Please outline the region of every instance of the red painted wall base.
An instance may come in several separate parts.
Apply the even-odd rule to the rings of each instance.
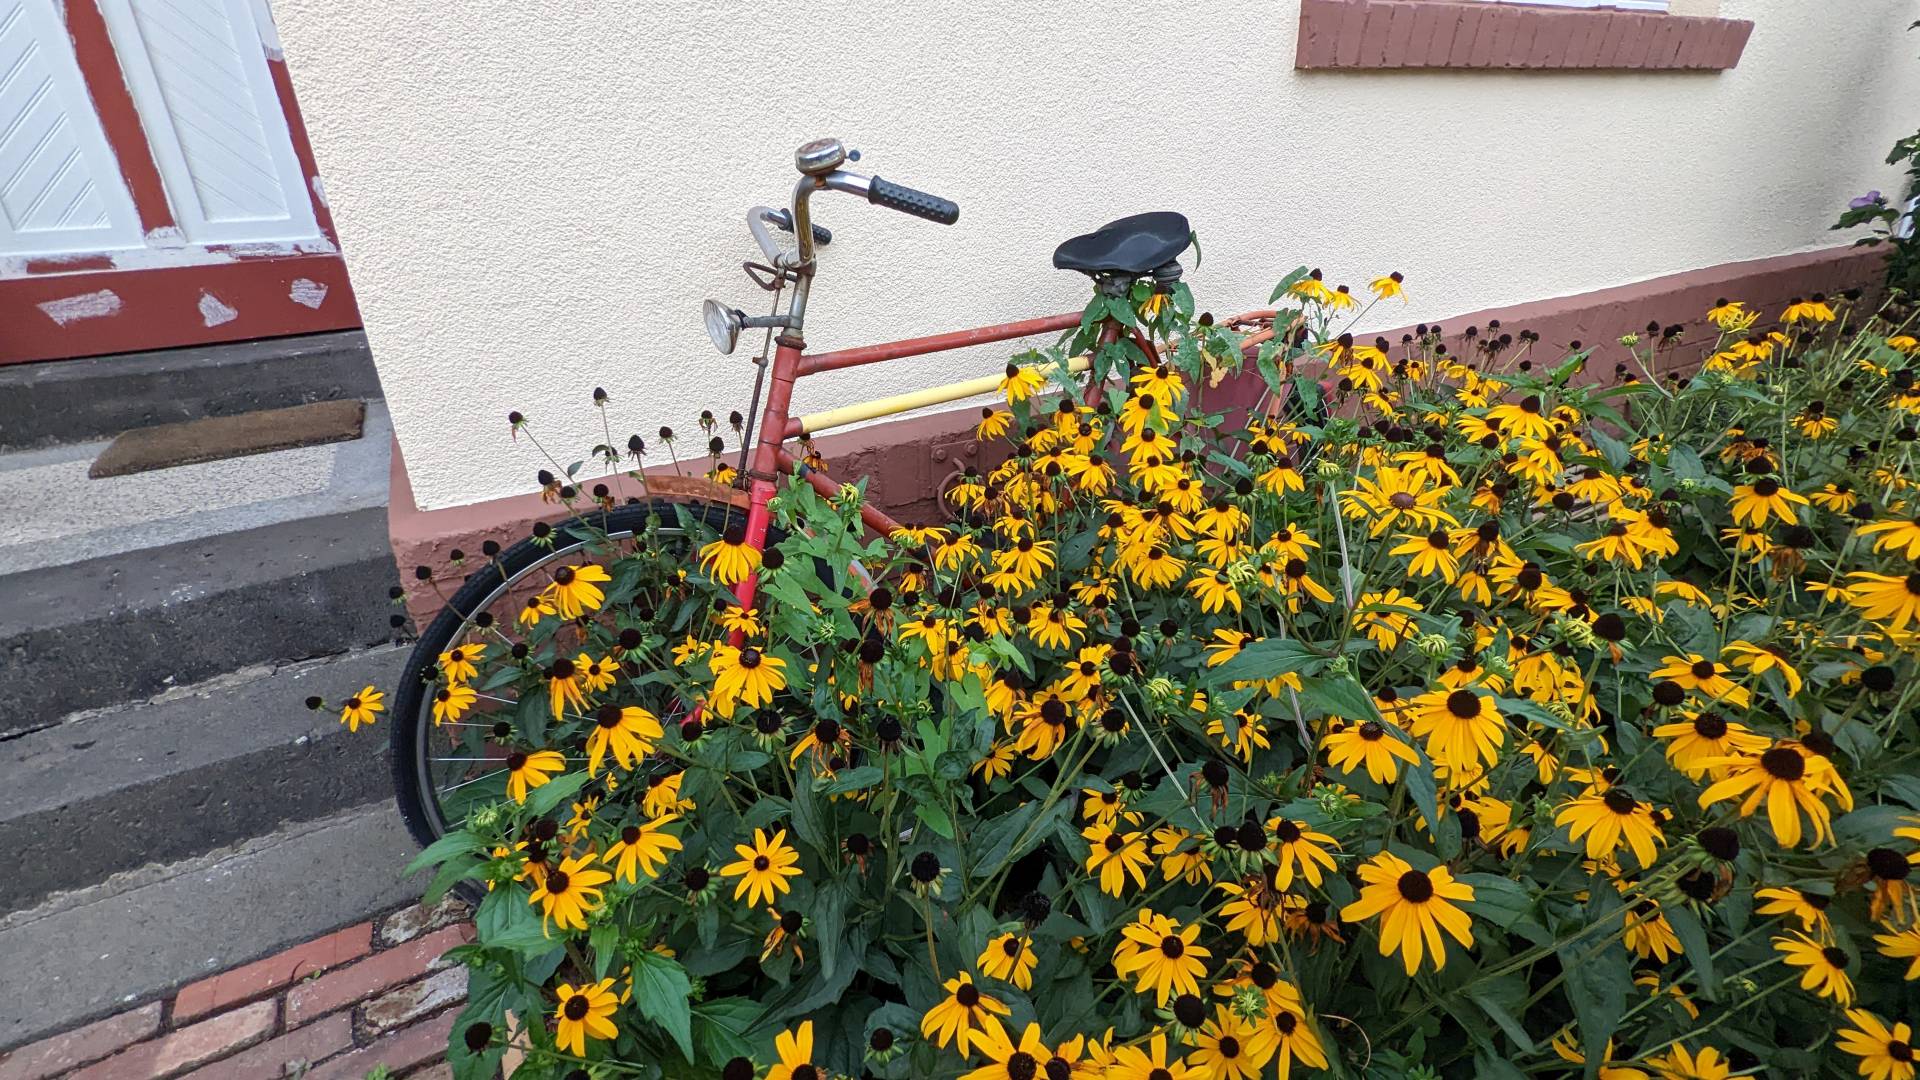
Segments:
[[[1871,249],[1847,247],[1715,266],[1593,292],[1471,312],[1441,321],[1444,340],[1454,355],[1473,355],[1474,341],[1463,334],[1470,325],[1486,335],[1489,321],[1500,320],[1499,334],[1530,330],[1541,336],[1533,355],[1547,361],[1563,356],[1574,341],[1596,350],[1587,370],[1590,378],[1609,379],[1615,359],[1624,357],[1617,340],[1626,333],[1643,333],[1650,322],[1687,328],[1681,344],[1662,355],[1683,370],[1697,364],[1711,346],[1716,334],[1704,321],[1705,312],[1721,297],[1739,299],[1771,317],[1792,298],[1820,291],[1832,294],[1856,285],[1876,292],[1884,272],[1884,254]],[[980,445],[971,434],[978,412],[965,409],[879,425],[817,440],[836,478],[868,477],[869,499],[884,512],[906,522],[931,520],[941,513],[935,494],[965,464],[988,468],[997,461],[994,447]],[[395,445],[389,510],[390,536],[410,615],[422,626],[442,607],[441,590],[450,596],[464,572],[449,565],[449,554],[457,548],[476,557],[484,539],[507,545],[524,536],[535,521],[557,521],[568,512],[531,494],[424,512],[415,504],[399,446]],[[1242,378],[1209,390],[1204,405],[1211,411],[1246,407],[1258,397],[1258,380]],[[414,567],[425,565],[441,580],[438,586],[415,580]],[[1381,333],[1395,344],[1412,326]]]

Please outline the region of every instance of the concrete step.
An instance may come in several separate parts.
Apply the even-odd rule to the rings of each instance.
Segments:
[[[327,400],[382,397],[364,333],[359,330],[0,367],[0,451],[102,439],[133,428]]]
[[[52,724],[72,712],[146,698],[251,665],[326,656],[386,642],[391,636],[389,590],[397,581],[387,542],[385,509],[373,508],[276,524],[0,577],[0,740]]]
[[[80,713],[0,744],[0,851],[11,852],[11,871],[0,878],[0,911],[21,909],[56,891],[78,888],[147,864],[184,858],[387,796],[391,791],[384,727],[350,734],[334,712],[310,712],[303,703],[312,694],[337,703],[370,684],[390,693],[408,654],[403,646],[384,646],[314,661],[246,670],[171,691],[147,702]]]
[[[127,872],[85,889],[51,896],[34,908],[0,917],[0,967],[16,992],[0,996],[0,1050],[161,995],[188,982],[264,956],[418,898],[425,881],[398,876],[415,850],[389,799],[320,819],[292,825],[230,848],[178,862]]]

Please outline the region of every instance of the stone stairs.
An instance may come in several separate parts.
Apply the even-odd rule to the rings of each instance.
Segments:
[[[335,713],[306,710],[310,695],[335,702],[369,684],[390,691],[406,656],[405,622],[389,595],[397,581],[385,525],[391,430],[362,335],[347,333],[0,369],[0,836],[13,855],[0,884],[0,969],[32,978],[34,990],[0,1001],[0,1052],[0,1080],[30,1075],[22,1055],[88,1023],[135,1030],[118,1074],[174,1076],[187,1068],[134,1062],[180,1034],[175,1002],[148,1029],[137,1012],[199,979],[285,950],[417,899],[421,883],[400,878],[413,847],[392,806],[384,726],[348,734]],[[362,438],[89,481],[86,469],[111,437],[129,428],[351,397],[368,401]],[[301,1020],[278,1004],[262,1035],[293,1034]],[[344,1052],[358,1052],[375,1033],[356,1028]]]

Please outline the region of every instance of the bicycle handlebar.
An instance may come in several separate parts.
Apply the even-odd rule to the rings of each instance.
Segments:
[[[944,225],[956,224],[960,210],[955,202],[874,176],[870,179],[867,189],[867,198],[870,203],[887,207]]]

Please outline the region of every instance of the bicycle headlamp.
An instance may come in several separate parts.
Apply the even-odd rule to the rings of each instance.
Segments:
[[[723,355],[732,353],[737,343],[738,337],[746,322],[746,317],[742,311],[728,307],[713,299],[704,301],[703,314],[706,329],[713,344]]]

